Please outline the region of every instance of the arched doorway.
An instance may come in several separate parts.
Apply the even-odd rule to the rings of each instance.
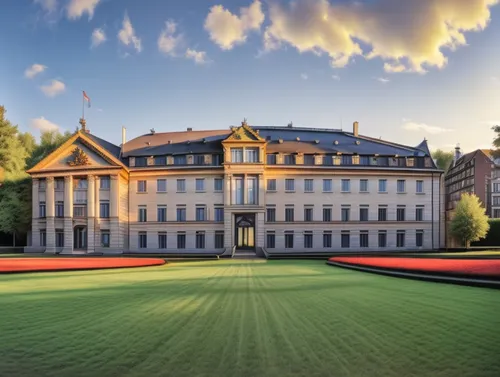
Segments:
[[[77,250],[86,250],[87,248],[87,228],[88,227],[79,225],[80,226],[75,226],[74,231],[74,249]]]
[[[235,215],[235,244],[237,248],[244,249],[253,249],[255,246],[255,214],[243,214],[239,215]]]

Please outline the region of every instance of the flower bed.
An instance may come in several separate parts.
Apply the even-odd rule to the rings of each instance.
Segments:
[[[0,273],[27,272],[48,271],[71,270],[81,270],[98,269],[115,268],[138,267],[161,265],[165,264],[165,260],[158,258],[102,258],[98,257],[94,258],[87,258],[83,257],[73,258],[54,258],[49,257],[45,258],[4,258],[0,259]]]
[[[483,277],[492,278],[500,278],[500,260],[448,259],[433,259],[413,258],[391,257],[333,257],[328,260],[337,263],[342,263],[352,265],[410,272],[429,273],[457,276]]]

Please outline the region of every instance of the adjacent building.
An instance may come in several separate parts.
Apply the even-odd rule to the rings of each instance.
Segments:
[[[356,121],[351,132],[333,129],[298,128],[293,126],[253,127],[244,122],[239,126],[226,129],[158,133],[154,131],[126,142],[124,130],[121,146],[117,146],[88,132],[82,120],[82,129],[53,153],[29,171],[33,179],[33,219],[30,251],[44,251],[49,253],[100,252],[222,253],[237,249],[264,249],[271,253],[296,253],[346,251],[386,251],[436,249],[444,246],[444,209],[441,171],[436,168],[425,140],[413,147],[361,135]]]

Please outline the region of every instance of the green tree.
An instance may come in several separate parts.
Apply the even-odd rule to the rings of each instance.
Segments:
[[[493,142],[493,146],[496,148],[493,151],[493,156],[496,158],[500,158],[500,126],[498,125],[494,126],[493,125],[492,129],[496,134],[495,138]]]
[[[28,177],[12,181],[6,181],[0,191],[0,232],[24,236],[30,228],[32,215],[32,200],[31,179]]]
[[[18,127],[13,125],[5,117],[6,111],[4,107],[0,105],[0,165],[4,170],[5,180],[13,180],[22,178],[26,175],[25,170],[26,158],[29,156],[19,137]]]
[[[476,195],[467,193],[462,195],[460,201],[458,202],[454,217],[451,222],[450,231],[456,238],[461,240],[466,248],[469,248],[472,241],[477,241],[486,236],[489,229],[488,216],[485,214],[486,210],[482,207],[479,199]]]
[[[454,153],[452,152],[447,152],[440,149],[438,149],[431,153],[434,160],[435,159],[438,168],[443,170],[446,172],[449,168],[452,162],[454,157]]]
[[[46,131],[41,133],[40,139],[40,143],[36,145],[31,154],[27,160],[27,169],[31,168],[41,161],[61,145],[69,139],[73,135],[69,132],[65,132],[64,135],[57,131]]]

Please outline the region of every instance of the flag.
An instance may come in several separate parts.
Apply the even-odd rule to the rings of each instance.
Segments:
[[[91,103],[90,99],[87,95],[85,91],[83,91],[83,96],[84,100],[86,100],[88,104],[89,109],[91,107]]]

